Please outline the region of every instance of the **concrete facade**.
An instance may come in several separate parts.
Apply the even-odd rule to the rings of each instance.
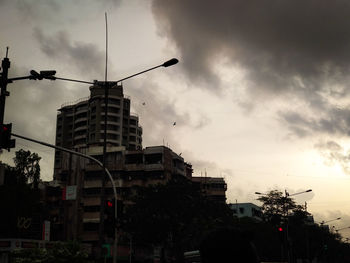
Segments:
[[[93,162],[76,156],[71,156],[67,153],[62,153],[61,158],[61,168],[56,170],[56,178],[61,180],[60,184],[64,187],[76,185],[76,200],[64,200],[64,213],[61,213],[54,224],[56,229],[60,229],[63,234],[57,233],[56,235],[65,239],[77,239],[89,244],[93,247],[97,245],[99,238],[99,233],[101,194],[102,183],[101,180],[103,173],[100,166]],[[142,150],[127,150],[122,146],[107,147],[107,167],[113,177],[117,190],[118,201],[122,201],[124,206],[132,204],[131,200],[133,196],[137,194],[139,188],[157,184],[165,184],[172,178],[178,177],[188,179],[189,171],[192,171],[191,165],[185,163],[183,158],[175,153],[167,147],[163,146],[159,146],[147,147]],[[79,150],[98,159],[102,157],[103,150],[103,146],[89,146],[85,148]],[[113,199],[113,191],[111,182],[108,179],[105,186],[105,197],[108,199]],[[129,240],[124,240],[123,236],[118,236],[121,245]]]
[[[240,218],[243,217],[248,217],[253,218],[257,220],[262,220],[261,215],[262,215],[261,208],[258,206],[252,203],[231,203],[233,204],[229,204],[229,205],[232,210],[234,215]]]
[[[193,183],[198,185],[204,195],[215,201],[222,202],[226,203],[226,195],[227,185],[223,178],[212,177],[208,177],[207,176],[203,177],[192,177],[191,180]]]

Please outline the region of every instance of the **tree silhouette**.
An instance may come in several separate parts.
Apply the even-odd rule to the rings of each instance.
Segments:
[[[128,208],[126,217],[129,221],[125,229],[134,237],[134,241],[139,243],[146,244],[158,245],[171,251],[179,259],[184,251],[194,250],[199,248],[199,244],[204,235],[213,229],[225,226],[232,225],[233,219],[233,214],[229,207],[224,203],[219,203],[209,199],[201,193],[200,189],[195,186],[189,181],[179,181],[171,180],[165,185],[157,185],[139,189],[134,201],[135,204]]]
[[[37,153],[31,153],[28,149],[28,152],[22,149],[18,151],[16,151],[14,159],[15,166],[15,170],[17,174],[19,181],[27,183],[32,183],[34,188],[37,189],[40,178],[40,167],[39,163],[41,159]]]

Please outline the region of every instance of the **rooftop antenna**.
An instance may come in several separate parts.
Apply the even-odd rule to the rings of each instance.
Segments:
[[[105,81],[107,84],[107,78],[108,62],[108,31],[107,16],[107,12],[105,12],[105,16],[106,32],[106,38],[105,45],[106,43],[105,54]]]

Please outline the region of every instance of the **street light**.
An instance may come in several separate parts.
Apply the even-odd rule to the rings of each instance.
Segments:
[[[339,231],[350,228],[350,226],[342,228],[339,229],[334,230],[338,233],[338,231]]]
[[[322,221],[320,224],[320,225],[324,225],[324,224],[338,220],[342,219],[340,218],[342,217],[338,217],[338,218],[326,221]]]
[[[313,189],[310,189],[300,192],[292,194],[290,194],[286,191],[288,190],[285,190],[286,196],[293,196],[305,193],[313,191],[311,190]]]
[[[255,192],[255,194],[260,195],[267,195],[267,194],[259,192]]]
[[[131,75],[127,77],[120,79],[116,81],[111,81],[114,82],[121,82],[125,80],[147,72],[158,68],[161,67],[167,67],[172,66],[178,63],[179,61],[178,59],[174,58],[171,59],[161,64],[142,71]],[[46,76],[44,74],[43,78],[45,79],[54,80],[62,80],[66,81],[77,82],[81,83],[90,84],[94,85],[95,83],[96,82],[92,82],[80,80],[65,78],[53,76],[54,75]],[[37,72],[33,70],[32,70],[31,72]],[[29,78],[29,77],[30,76],[26,77]]]

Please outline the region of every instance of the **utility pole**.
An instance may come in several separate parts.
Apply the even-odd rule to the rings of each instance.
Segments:
[[[6,56],[2,61],[2,66],[1,81],[1,85],[0,104],[0,124],[3,124],[4,122],[4,117],[5,105],[6,97],[9,96],[9,92],[5,89],[7,89],[8,79],[8,70],[10,67],[10,61],[8,57],[8,52],[9,48],[7,46],[6,51]]]

